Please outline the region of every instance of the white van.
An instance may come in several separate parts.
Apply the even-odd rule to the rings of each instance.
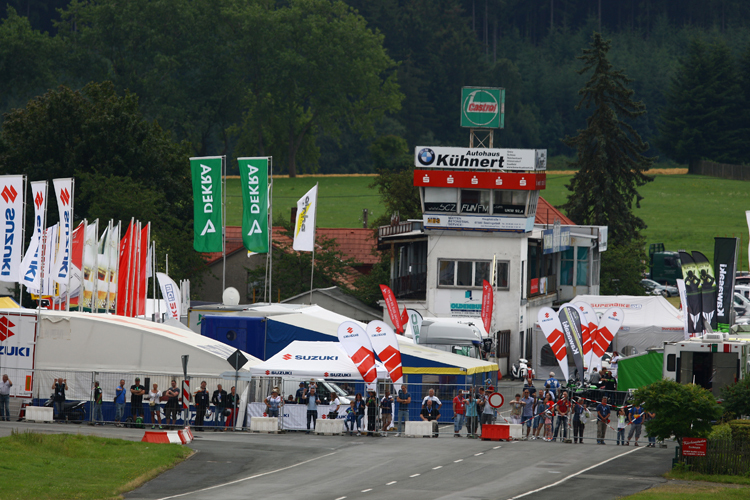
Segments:
[[[339,398],[342,408],[349,405],[354,399],[354,395],[348,394],[345,390],[335,383],[321,379],[315,379],[316,387],[316,392],[322,404],[327,404],[331,399],[331,394],[334,393]],[[285,378],[281,388],[285,401],[288,400],[289,395],[295,396],[301,382],[305,383],[305,388],[309,387],[311,379],[293,378]]]

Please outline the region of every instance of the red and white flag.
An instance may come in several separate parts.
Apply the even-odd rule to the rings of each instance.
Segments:
[[[74,182],[72,178],[63,178],[61,179],[53,179],[53,184],[57,200],[60,224],[59,226],[58,239],[59,243],[56,255],[56,259],[52,268],[52,280],[67,288],[70,276],[72,244],[73,204],[73,196]]]
[[[538,314],[538,322],[542,330],[563,373],[564,380],[568,381],[569,377],[566,342],[561,323],[557,313],[552,309],[548,307],[542,307]]]
[[[403,324],[397,301],[390,287],[383,285],[379,285],[384,298],[385,304],[391,320],[398,334],[403,334]]]
[[[127,306],[131,267],[133,243],[135,232],[135,227],[134,222],[132,219],[125,234],[120,241],[119,252],[118,274],[117,279],[116,312],[117,315],[127,315]]]
[[[31,293],[39,294],[40,282],[40,278],[42,271],[42,257],[43,239],[46,221],[47,195],[47,181],[31,182],[32,196],[32,201],[34,204],[34,214],[35,212],[33,234],[25,256],[21,264],[20,271],[20,278]]]
[[[483,291],[481,311],[481,317],[486,332],[491,335],[491,321],[493,312],[494,298],[493,289],[491,285],[487,280],[483,280]]]
[[[23,255],[24,200],[25,186],[25,176],[0,176],[0,213],[2,213],[2,239],[3,243],[2,260],[0,264],[0,281],[9,282],[19,282],[19,271]]]
[[[135,316],[145,316],[146,312],[147,281],[148,259],[150,244],[150,221],[141,231],[139,244],[140,248],[138,260],[139,260],[137,280],[137,296]]]
[[[369,337],[364,329],[356,323],[351,321],[345,321],[338,326],[338,337],[340,342],[363,378],[367,385],[367,389],[375,390],[377,379],[377,373],[372,345]]]
[[[386,368],[393,383],[396,392],[400,391],[403,381],[403,375],[401,355],[397,337],[393,329],[383,322],[378,320],[374,320],[369,323],[366,330],[374,350],[380,360]]]
[[[592,345],[592,364],[601,370],[601,358],[607,350],[615,336],[621,327],[623,322],[624,316],[622,309],[618,307],[608,308],[599,321],[599,326],[597,330],[595,338]]]

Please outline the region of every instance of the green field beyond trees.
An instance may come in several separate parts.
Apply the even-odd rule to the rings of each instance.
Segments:
[[[750,183],[691,175],[656,175],[655,180],[638,190],[643,197],[640,209],[634,207],[634,214],[642,218],[648,226],[643,233],[648,243],[663,242],[668,250],[702,251],[712,261],[715,236],[743,237],[740,249],[741,269],[748,270],[747,251],[748,230],[744,212],[750,208]],[[370,222],[385,212],[377,190],[368,187],[373,181],[373,176],[339,177],[316,176],[312,177],[274,179],[274,218],[280,213],[288,221],[291,209],[299,198],[317,182],[319,183],[318,227],[362,227],[361,217],[363,208],[371,209]],[[565,186],[573,175],[551,173],[547,178],[547,188],[541,195],[556,207],[563,204],[569,194]],[[228,179],[228,225],[239,225],[241,221],[241,200],[239,179]]]

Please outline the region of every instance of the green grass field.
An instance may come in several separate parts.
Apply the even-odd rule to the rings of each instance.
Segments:
[[[684,482],[670,482],[666,484],[654,487],[639,493],[625,497],[623,497],[632,500],[734,500],[747,499],[750,495],[750,488],[732,485],[724,485],[700,482],[688,481]]]
[[[192,452],[189,448],[178,445],[144,443],[71,434],[46,434],[23,432],[0,439],[0,470],[4,479],[0,488],[0,499],[88,499],[119,498],[120,494],[134,489],[185,459]]]
[[[645,233],[648,243],[664,243],[667,250],[703,251],[709,259],[713,260],[714,236],[742,236],[741,253],[741,269],[748,269],[747,254],[748,231],[744,211],[750,209],[750,182],[686,175],[656,175],[655,180],[640,189],[642,197],[641,208],[633,210],[649,225]],[[362,210],[366,208],[372,211],[370,221],[380,216],[385,210],[376,190],[369,187],[374,178],[367,176],[345,177],[322,177],[282,178],[274,179],[274,209],[275,219],[280,212],[285,219],[289,218],[291,206],[318,181],[319,186],[318,227],[361,227]],[[541,195],[556,207],[566,202],[568,192],[565,187],[573,175],[550,173],[547,178],[547,188]],[[239,179],[228,179],[228,225],[240,225],[242,204]]]

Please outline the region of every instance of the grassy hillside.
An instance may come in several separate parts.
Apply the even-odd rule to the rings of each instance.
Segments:
[[[750,209],[750,183],[689,175],[656,175],[654,181],[639,190],[643,197],[641,208],[634,211],[648,226],[645,235],[649,243],[663,242],[668,250],[684,249],[702,251],[712,261],[715,236],[742,236],[741,254],[742,268],[748,269],[747,252],[748,231],[744,211]],[[370,221],[382,214],[384,209],[376,190],[368,187],[372,182],[371,176],[317,176],[319,177],[280,178],[274,179],[274,213],[289,218],[291,206],[318,181],[319,189],[318,227],[361,227],[362,208],[371,209]],[[556,207],[566,202],[568,191],[564,188],[573,175],[549,173],[546,188],[541,195]],[[241,201],[239,179],[228,179],[228,223],[235,226],[241,223]]]

